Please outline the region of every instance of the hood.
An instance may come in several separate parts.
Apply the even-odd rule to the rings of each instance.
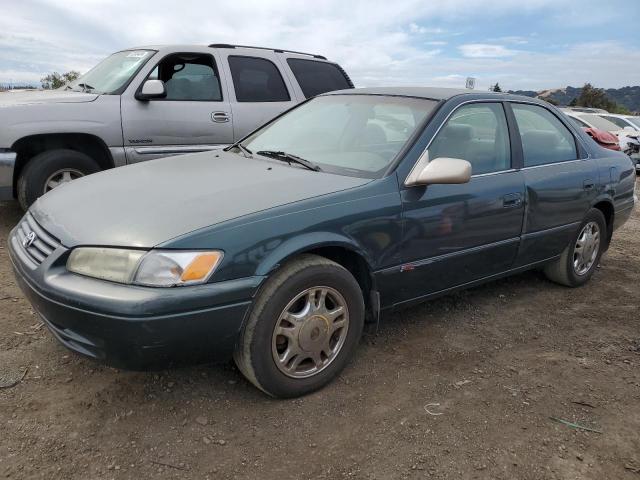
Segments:
[[[0,94],[0,108],[12,106],[55,103],[81,103],[94,101],[98,96],[97,94],[68,91],[59,89],[53,90],[40,90],[13,92],[12,91],[6,92]]]
[[[261,159],[249,159],[234,153],[219,151],[164,158],[110,170],[79,179],[59,187],[40,198],[30,210],[37,222],[68,247],[80,245],[124,246],[149,248],[191,231],[260,211],[362,185],[371,180],[311,171],[281,162]]]

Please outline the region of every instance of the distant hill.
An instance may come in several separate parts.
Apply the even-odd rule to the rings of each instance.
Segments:
[[[553,100],[562,106],[568,105],[572,100],[580,95],[582,89],[574,87],[568,86],[565,88],[552,89],[540,91],[522,90],[510,91],[509,93],[517,94],[532,97],[545,97]],[[628,86],[617,89],[605,89],[606,94],[613,100],[633,112],[640,112],[640,86]]]

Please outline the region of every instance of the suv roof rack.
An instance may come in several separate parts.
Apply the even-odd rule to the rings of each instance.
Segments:
[[[220,43],[216,44],[211,44],[207,46],[214,48],[227,48],[231,49],[238,48],[247,48],[265,50],[269,50],[273,51],[277,53],[288,53],[304,55],[310,56],[317,59],[328,60],[325,56],[314,54],[296,51],[287,50],[281,49],[277,49],[265,47],[261,47],[242,45],[237,45],[229,44]]]

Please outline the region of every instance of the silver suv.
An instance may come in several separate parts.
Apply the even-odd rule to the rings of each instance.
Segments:
[[[63,183],[101,170],[165,156],[213,149],[233,143],[270,119],[306,99],[324,92],[354,87],[342,67],[322,56],[283,50],[222,44],[213,44],[208,46],[181,45],[140,47],[114,53],[77,80],[58,90],[0,94],[0,200],[16,198],[25,209],[41,195]]]

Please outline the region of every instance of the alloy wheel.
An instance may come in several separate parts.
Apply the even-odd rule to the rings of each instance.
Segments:
[[[349,325],[349,314],[346,300],[337,290],[323,285],[306,289],[294,297],[283,310],[276,323],[272,337],[272,355],[278,369],[287,376],[294,378],[306,378],[317,374],[323,370],[337,357],[345,342]]]
[[[574,272],[580,276],[584,275],[590,271],[597,258],[600,247],[600,228],[596,222],[591,221],[584,226],[579,235],[575,245],[573,257],[573,264]]]

